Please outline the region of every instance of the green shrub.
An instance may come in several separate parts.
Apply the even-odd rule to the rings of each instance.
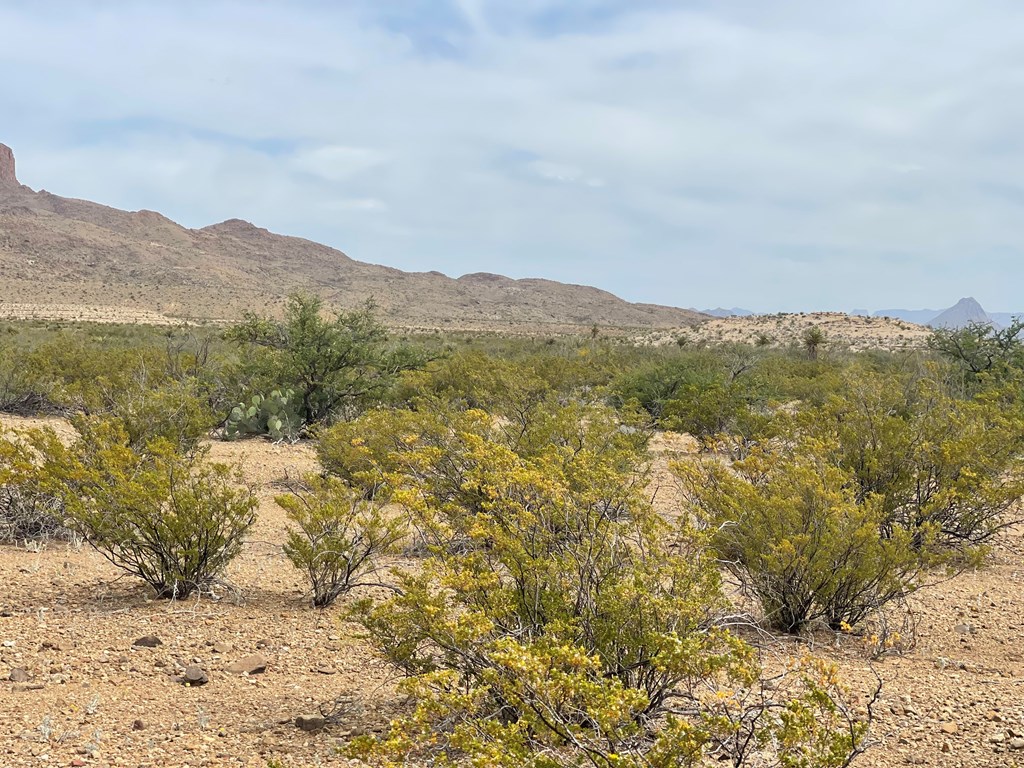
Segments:
[[[0,438],[0,543],[44,543],[52,540],[69,539],[72,533],[64,524],[64,509],[59,499],[41,489],[39,479],[31,453],[23,440],[15,436]]]
[[[966,400],[948,395],[938,383],[928,377],[909,380],[889,374],[877,374],[855,369],[820,405],[801,408],[791,417],[781,416],[782,433],[788,441],[809,435],[828,447],[826,461],[849,473],[858,501],[874,495],[880,499],[883,536],[893,536],[897,530],[909,531],[920,546],[931,535],[944,547],[970,555],[1016,519],[1017,502],[1024,494],[1024,414],[1013,387],[987,389]]]
[[[551,413],[547,433],[558,438],[521,455],[488,433],[494,420],[483,412],[453,426],[450,446],[411,446],[393,483],[393,500],[403,504],[431,547],[421,570],[400,573],[397,593],[388,600],[361,600],[354,613],[383,657],[409,677],[402,687],[417,702],[414,713],[394,721],[385,736],[357,739],[349,753],[379,764],[462,764],[505,766],[696,766],[718,757],[738,766],[757,764],[842,766],[863,747],[864,725],[852,722],[839,702],[834,670],[811,661],[769,691],[752,648],[716,623],[723,602],[718,572],[701,535],[687,528],[673,528],[654,512],[646,495],[646,476],[630,443],[617,443],[600,422],[602,411],[565,409]]]
[[[148,442],[158,439],[166,440],[184,452],[194,451],[202,438],[209,434],[217,420],[207,402],[200,394],[197,383],[194,379],[171,380],[153,387],[145,379],[134,382],[122,391],[111,394],[105,412],[119,421],[126,433],[129,446],[141,450]]]
[[[106,420],[79,420],[80,439],[66,448],[52,432],[40,431],[27,436],[40,458],[41,487],[62,501],[67,524],[114,565],[146,581],[160,598],[182,598],[212,583],[240,551],[243,537],[254,521],[257,501],[252,489],[237,486],[238,478],[226,465],[207,463],[201,451],[181,455],[172,443],[164,439],[152,440],[142,449],[130,446],[128,435],[118,422]]]
[[[386,516],[379,505],[365,500],[356,491],[334,478],[309,477],[304,488],[297,488],[291,494],[277,496],[274,501],[287,511],[288,518],[299,527],[289,529],[284,552],[296,567],[305,571],[312,589],[313,607],[325,607],[355,587],[368,585],[366,579],[373,576],[379,568],[379,558],[392,552],[405,533],[405,525],[401,519]]]
[[[296,394],[295,411],[304,424],[321,424],[362,409],[384,395],[401,372],[421,366],[425,359],[406,345],[392,346],[388,341],[386,328],[376,319],[372,302],[354,311],[339,312],[329,319],[323,316],[324,304],[319,297],[294,293],[288,298],[283,323],[247,312],[244,322],[226,330],[225,339],[241,344],[247,353],[246,364],[251,370],[252,391],[267,392],[278,386],[293,389]]]
[[[769,627],[785,632],[796,632],[819,618],[836,630],[854,625],[889,602],[900,599],[918,586],[923,569],[934,560],[932,538],[915,548],[912,534],[901,529],[883,538],[884,509],[879,496],[857,499],[850,474],[827,463],[827,449],[810,441],[805,441],[779,454],[757,449],[746,459],[727,466],[715,460],[692,463],[676,462],[672,468],[683,481],[685,494],[701,523],[713,532],[713,545],[722,562],[759,601]]]

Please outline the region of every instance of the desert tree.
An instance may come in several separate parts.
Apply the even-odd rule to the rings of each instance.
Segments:
[[[820,348],[827,342],[826,336],[823,330],[818,325],[813,325],[805,330],[801,336],[802,345],[810,360],[817,360]]]
[[[243,322],[228,329],[225,334],[226,338],[261,354],[252,363],[257,370],[254,378],[262,381],[266,392],[283,387],[291,389],[298,393],[300,418],[308,425],[329,421],[342,411],[381,396],[402,372],[422,365],[425,359],[407,346],[389,344],[387,330],[376,318],[374,305],[371,301],[354,310],[337,312],[327,317],[322,298],[297,292],[288,298],[282,322],[247,312]]]

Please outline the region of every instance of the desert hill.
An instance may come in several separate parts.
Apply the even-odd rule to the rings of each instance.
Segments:
[[[672,307],[629,303],[601,289],[540,279],[514,279],[486,273],[467,274],[455,280],[438,272],[413,273],[353,260],[341,251],[304,239],[275,234],[236,218],[199,229],[188,229],[153,211],[127,212],[88,201],[66,198],[18,184],[12,151],[0,143],[0,316],[16,314],[12,307],[35,306],[38,317],[55,314],[49,308],[60,307],[62,312],[93,314],[107,307],[127,312],[153,312],[176,318],[236,319],[244,309],[278,306],[289,292],[300,289],[318,293],[337,306],[351,307],[373,297],[387,323],[411,327],[477,329],[536,328],[550,330],[598,326],[626,328],[687,326],[701,319],[700,313]]]
[[[704,344],[735,343],[752,344],[765,343],[771,346],[801,345],[803,333],[812,327],[819,327],[824,334],[826,345],[856,351],[871,349],[886,349],[893,350],[923,347],[933,332],[930,328],[895,318],[852,315],[835,312],[817,312],[813,313],[782,313],[766,315],[733,316],[708,319],[695,326],[678,328],[673,330],[655,330],[635,337],[639,343],[661,345],[679,342]]]

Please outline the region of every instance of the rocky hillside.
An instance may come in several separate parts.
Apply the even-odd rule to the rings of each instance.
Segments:
[[[885,349],[894,350],[923,347],[932,332],[930,328],[894,318],[851,315],[834,312],[784,313],[768,315],[734,316],[709,319],[695,326],[670,330],[655,330],[637,337],[638,343],[657,344],[715,344],[724,343],[765,344],[769,346],[801,345],[804,332],[813,327],[819,328],[825,336],[824,348],[849,349],[855,351],[870,349]]]
[[[651,328],[689,325],[703,317],[697,312],[670,307],[630,303],[597,288],[538,279],[513,279],[484,272],[453,279],[438,272],[413,273],[356,261],[336,249],[300,238],[278,235],[237,218],[199,229],[188,229],[153,211],[128,212],[85,201],[35,191],[18,183],[11,149],[0,144],[0,307],[18,305],[77,307],[94,313],[97,307],[152,311],[175,317],[226,319],[238,317],[243,309],[281,306],[284,296],[297,289],[315,291],[337,306],[352,307],[372,297],[389,323],[411,327],[477,329],[530,328],[552,330],[588,327]]]

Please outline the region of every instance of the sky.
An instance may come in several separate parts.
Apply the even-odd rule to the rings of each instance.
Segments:
[[[23,184],[131,210],[154,209],[191,228],[237,217],[278,232],[325,242],[360,260],[414,271],[489,272],[597,285],[630,300],[700,308],[723,306],[765,311],[946,307],[970,294],[992,311],[1024,310],[1024,4],[1017,0],[500,0],[358,0],[224,1],[0,0],[0,141],[14,147]]]

